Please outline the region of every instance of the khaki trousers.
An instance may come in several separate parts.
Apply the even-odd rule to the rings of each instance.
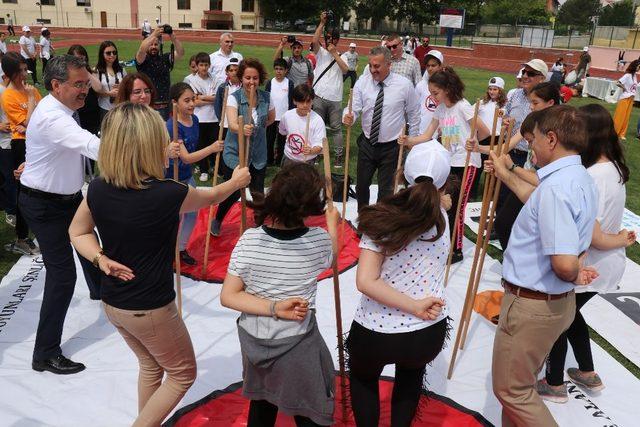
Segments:
[[[138,427],[147,426],[159,426],[172,409],[177,405],[196,378],[196,363],[193,347],[186,327],[176,308],[175,301],[155,310],[123,310],[103,303],[106,315],[138,358],[139,364],[138,395],[138,408],[139,414],[132,426]],[[162,381],[166,372],[166,380]]]
[[[502,413],[503,426],[543,427],[558,426],[553,417],[535,389],[537,378],[547,356],[556,340],[571,324],[575,315],[575,293],[571,292],[568,296],[553,301],[529,299],[517,296],[507,291],[502,302],[499,322],[494,343],[492,368],[493,388],[494,393],[503,406]]]

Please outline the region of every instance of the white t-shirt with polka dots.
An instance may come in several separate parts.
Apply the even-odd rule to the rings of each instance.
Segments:
[[[427,241],[437,234],[435,227],[424,233],[395,255],[386,257],[381,267],[381,278],[389,285],[398,291],[415,299],[421,299],[430,296],[438,297],[446,300],[444,286],[444,274],[450,245],[449,234],[449,229],[446,212],[441,210],[446,222],[446,229],[440,238],[433,242]],[[385,306],[363,294],[353,320],[367,329],[382,333],[403,333],[423,329],[436,323],[448,316],[448,308],[446,304],[439,317],[432,321],[426,321],[404,312],[399,309]],[[360,244],[360,248],[380,253],[382,249],[367,236],[363,234]]]

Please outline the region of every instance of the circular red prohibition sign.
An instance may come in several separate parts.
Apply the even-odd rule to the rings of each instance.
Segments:
[[[426,98],[425,103],[425,108],[430,112],[434,112],[437,107],[438,107],[438,103],[435,98],[431,95],[430,95]]]
[[[290,134],[287,139],[287,144],[289,145],[291,152],[295,155],[302,154],[303,149],[305,141],[303,136],[298,134]]]

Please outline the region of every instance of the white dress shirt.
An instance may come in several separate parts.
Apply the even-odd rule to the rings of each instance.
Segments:
[[[420,119],[418,99],[413,86],[410,80],[391,71],[384,81],[384,96],[381,122],[378,139],[379,142],[386,142],[396,140],[400,134],[405,123],[409,123],[409,135],[413,136],[418,135]],[[354,120],[362,113],[362,128],[365,135],[369,139],[375,103],[379,90],[378,84],[369,73],[358,79],[354,87],[353,96],[353,108]],[[348,113],[348,108],[345,108],[343,115]],[[407,118],[405,122],[405,113]]]
[[[26,160],[25,169],[20,179],[21,184],[27,187],[55,194],[70,195],[80,191],[84,182],[84,156],[97,160],[100,141],[95,135],[81,128],[72,116],[74,112],[59,101],[53,95],[49,94],[38,103],[29,121],[26,132]]]
[[[221,49],[209,55],[211,64],[209,71],[213,77],[217,84],[221,83],[226,81],[226,68],[231,58],[238,58],[238,63],[243,60],[243,56],[240,53],[233,51],[228,55],[224,54]]]

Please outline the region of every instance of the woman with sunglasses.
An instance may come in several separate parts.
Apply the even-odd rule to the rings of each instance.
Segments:
[[[149,77],[143,73],[136,72],[131,74],[126,75],[120,84],[115,102],[115,104],[119,104],[123,102],[129,101],[136,104],[143,104],[150,107],[156,95],[156,89]]]
[[[100,109],[100,118],[101,122],[105,114],[114,107],[116,98],[118,94],[118,88],[120,83],[126,75],[126,71],[121,66],[118,59],[118,52],[114,43],[108,40],[101,43],[99,48],[98,61],[95,72],[102,86],[102,90],[100,92],[98,101]]]

